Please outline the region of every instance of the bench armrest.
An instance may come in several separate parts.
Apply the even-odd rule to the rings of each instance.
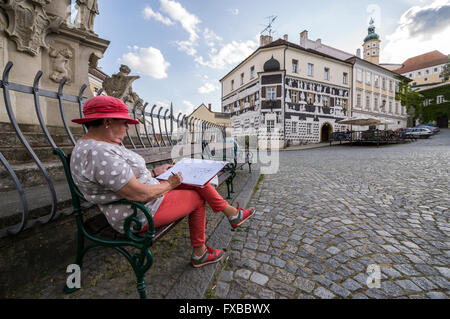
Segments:
[[[146,206],[143,203],[122,199],[110,204],[121,204],[130,205],[133,211],[133,213],[125,219],[124,224],[124,231],[127,237],[131,239],[132,241],[140,243],[148,242],[150,244],[155,235],[155,230],[154,223],[153,219]],[[133,230],[136,232],[142,229],[145,225],[142,224],[137,215],[140,210],[147,219],[148,229],[144,232],[141,233],[146,235],[144,236],[139,236],[131,230]]]

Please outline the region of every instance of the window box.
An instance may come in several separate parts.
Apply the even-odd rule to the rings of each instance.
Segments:
[[[315,111],[315,106],[311,105],[305,105],[305,109],[307,112],[311,112],[314,113]]]

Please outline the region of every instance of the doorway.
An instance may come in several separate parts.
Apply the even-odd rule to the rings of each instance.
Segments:
[[[330,123],[327,122],[323,124],[321,130],[321,142],[328,142],[333,129]]]

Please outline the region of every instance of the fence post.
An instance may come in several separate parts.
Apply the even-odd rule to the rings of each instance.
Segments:
[[[147,127],[146,110],[147,105],[148,107],[148,103],[146,102],[143,107],[143,114],[144,128],[146,135],[147,140],[149,141],[150,147],[153,147],[153,143],[151,141],[149,137],[149,135]]]
[[[64,76],[60,82],[60,84],[58,90],[58,95],[59,107],[61,115],[61,118],[66,131],[73,145],[77,144],[67,124],[66,118],[65,115],[63,101],[63,88],[67,80],[66,76],[65,78]]]
[[[155,139],[157,146],[160,147],[160,145],[158,139],[156,135],[154,124],[153,117],[153,112],[156,107],[156,103],[155,106],[154,104],[151,110],[151,113],[150,114],[152,127],[153,135]]]
[[[165,145],[166,147],[166,144],[163,137],[160,118],[161,114],[160,116],[161,110],[163,109],[162,105],[159,109],[157,117],[158,118],[159,134],[160,132],[161,141],[164,147]]]
[[[144,144],[140,135],[139,128],[138,130],[139,124],[136,125],[133,126],[135,126],[135,130],[138,138],[144,149],[145,148],[146,148],[145,144]],[[137,106],[140,102],[138,99],[134,104],[132,110],[134,119],[137,120],[136,115],[136,110]],[[144,125],[145,127],[145,122]]]

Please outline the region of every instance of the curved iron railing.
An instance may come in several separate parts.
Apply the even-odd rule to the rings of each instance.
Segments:
[[[0,238],[9,235],[14,235],[26,229],[32,228],[37,224],[44,224],[56,219],[60,216],[72,214],[72,209],[56,209],[59,203],[54,179],[46,168],[47,163],[39,158],[17,121],[12,103],[11,92],[33,95],[34,106],[37,122],[49,145],[39,145],[39,147],[49,147],[53,150],[59,147],[50,132],[42,114],[41,105],[41,98],[53,100],[57,102],[60,117],[65,134],[70,142],[71,148],[75,145],[76,139],[66,117],[66,104],[71,103],[77,105],[79,116],[84,117],[82,112],[83,106],[87,99],[84,95],[88,85],[83,84],[76,96],[65,94],[64,89],[67,82],[66,78],[61,79],[56,92],[38,88],[43,72],[38,70],[32,86],[9,82],[9,75],[13,67],[13,62],[8,62],[3,71],[3,75],[0,81],[0,87],[3,91],[4,104],[12,127],[16,135],[38,169],[39,174],[45,180],[44,184],[40,183],[38,186],[46,185],[50,194],[50,207],[44,216],[32,216],[29,199],[26,192],[29,186],[25,186],[16,172],[18,165],[10,158],[10,162],[0,151],[0,161],[4,169],[4,173],[12,179],[12,185],[3,188],[9,191],[17,191],[19,198],[17,206],[20,206],[20,223],[0,229]],[[129,110],[131,116],[142,123],[143,131],[140,124],[135,126],[135,136],[131,136],[127,130],[127,146],[133,149],[141,149],[163,147],[171,147],[180,142],[180,134],[188,134],[195,138],[187,140],[191,142],[203,138],[207,129],[217,127],[216,124],[189,117],[181,112],[176,118],[173,114],[173,104],[163,112],[164,107],[160,106],[156,113],[157,105],[153,105],[149,113],[147,112],[148,102],[139,105],[139,100]],[[82,125],[83,133],[87,132],[86,126]],[[97,92],[98,96],[104,93],[102,89]],[[14,211],[17,207],[7,207]],[[151,124],[151,131],[147,128]],[[0,215],[0,220],[4,216]],[[147,146],[144,140],[148,142]]]

